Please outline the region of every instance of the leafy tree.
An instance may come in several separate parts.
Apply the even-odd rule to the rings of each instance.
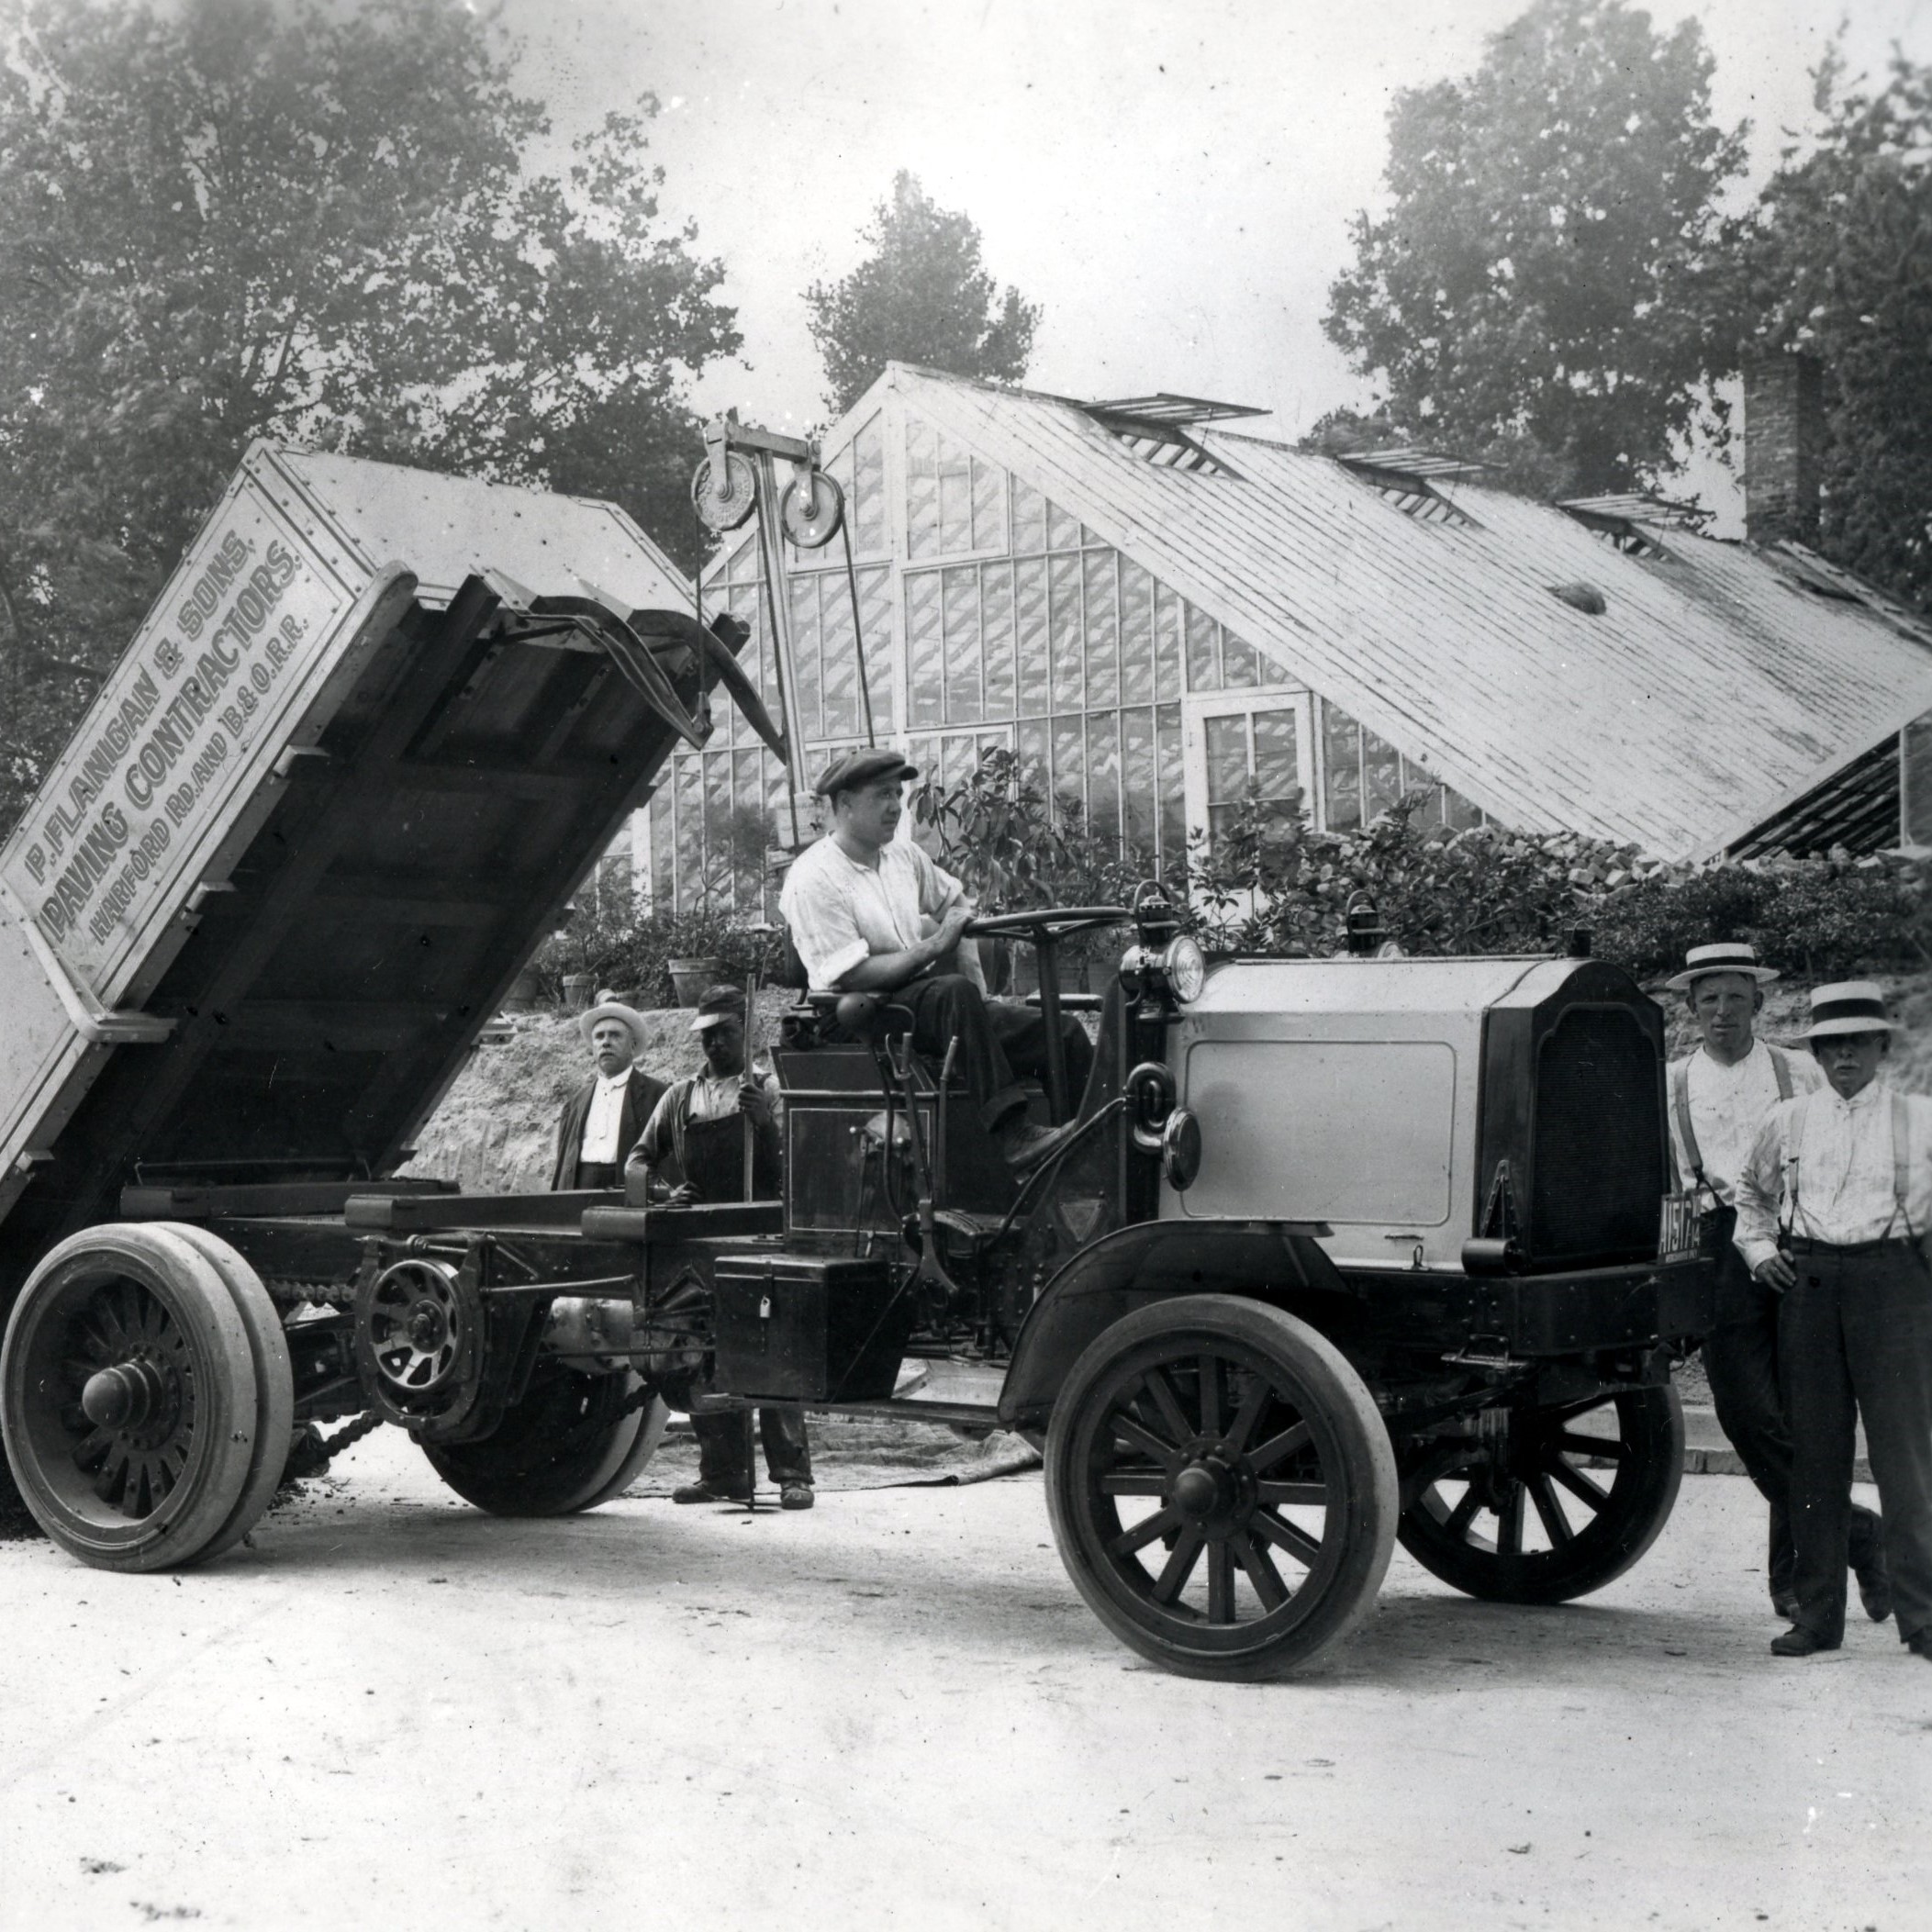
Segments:
[[[581,140],[561,175],[530,172],[523,153],[547,128],[542,106],[511,87],[511,46],[473,11],[431,0],[189,0],[162,12],[132,0],[0,0],[0,824],[16,813],[254,436],[617,497],[669,546],[697,556],[684,490],[698,431],[683,389],[687,374],[740,344],[732,312],[716,298],[721,268],[692,252],[693,230],[662,222],[645,138],[657,105],[649,95]]]
[[[831,383],[827,401],[840,414],[866,389],[891,359],[917,363],[956,374],[1016,383],[1024,374],[1042,311],[1009,285],[1001,292],[981,264],[979,230],[966,215],[939,208],[910,173],[901,170],[894,178],[890,200],[876,207],[871,224],[860,236],[872,253],[853,272],[834,284],[814,283],[805,293],[812,335]]]
[[[1882,89],[1845,88],[1836,57],[1817,75],[1821,128],[1811,140],[1791,145],[1756,207],[1730,232],[1732,271],[1714,294],[1714,328],[1735,366],[1745,349],[1801,350],[1822,363],[1826,428],[1819,540],[1826,554],[1925,610],[1932,611],[1932,70],[1896,55]]]
[[[1355,263],[1333,284],[1324,329],[1358,371],[1385,384],[1387,418],[1403,431],[1497,463],[1501,481],[1539,492],[1593,492],[1635,486],[1672,465],[1672,447],[1694,424],[1705,360],[1694,302],[1720,229],[1714,197],[1743,164],[1742,132],[1715,128],[1709,108],[1710,59],[1694,19],[1663,34],[1621,0],[1538,0],[1491,41],[1473,75],[1400,93],[1390,112],[1387,212],[1357,214],[1351,227]]]

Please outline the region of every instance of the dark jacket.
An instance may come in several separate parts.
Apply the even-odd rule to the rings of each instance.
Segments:
[[[577,1187],[578,1158],[586,1120],[598,1083],[595,1075],[567,1102],[560,1115],[553,1167],[550,1184],[552,1190],[566,1190]],[[666,1086],[633,1065],[620,1114],[616,1165],[620,1170]]]

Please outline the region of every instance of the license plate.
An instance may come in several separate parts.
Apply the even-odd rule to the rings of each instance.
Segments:
[[[1671,1261],[1693,1257],[1700,1252],[1703,1214],[1695,1193],[1682,1192],[1663,1196],[1658,1246],[1659,1260]]]

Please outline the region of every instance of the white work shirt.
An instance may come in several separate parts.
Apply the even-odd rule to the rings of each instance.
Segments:
[[[1796,1237],[1839,1245],[1923,1236],[1932,1226],[1932,1100],[1914,1095],[1904,1099],[1907,1142],[1904,1213],[1900,1216],[1894,1188],[1893,1089],[1877,1078],[1848,1102],[1828,1087],[1774,1107],[1738,1177],[1737,1246],[1754,1270],[1775,1251],[1781,1213]]]
[[[687,1117],[691,1122],[704,1122],[731,1117],[739,1113],[743,1076],[739,1074],[722,1075],[700,1074],[694,1076]],[[775,1075],[765,1074],[758,1079],[776,1112],[782,1105],[782,1099]],[[672,1096],[668,1092],[658,1104],[664,1109]]]
[[[621,1112],[632,1069],[627,1066],[618,1076],[597,1076],[597,1088],[587,1110],[579,1151],[580,1161],[613,1164],[618,1160]]]
[[[1736,1184],[1768,1115],[1781,1099],[1771,1050],[1763,1040],[1754,1040],[1750,1052],[1736,1064],[1725,1066],[1701,1046],[1687,1060],[1671,1063],[1668,1086],[1669,1124],[1677,1173],[1683,1187],[1691,1188],[1696,1179],[1681,1134],[1677,1103],[1678,1079],[1687,1078],[1692,1126],[1705,1179],[1724,1203],[1736,1205]],[[1825,1086],[1823,1072],[1809,1052],[1784,1049],[1793,1099]]]
[[[869,957],[909,949],[932,930],[947,910],[966,896],[960,881],[941,868],[914,843],[896,839],[882,849],[876,867],[854,861],[828,833],[799,856],[790,868],[780,897],[780,910],[814,990],[836,990],[844,975]]]

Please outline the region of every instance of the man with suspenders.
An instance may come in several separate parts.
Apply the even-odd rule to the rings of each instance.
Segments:
[[[1755,1037],[1764,985],[1777,977],[1747,944],[1725,943],[1692,947],[1670,988],[1683,991],[1702,1038],[1701,1048],[1669,1067],[1669,1121],[1680,1186],[1694,1186],[1715,1198],[1722,1238],[1715,1326],[1703,1341],[1703,1356],[1717,1420],[1770,1506],[1769,1580],[1773,1608],[1787,1620],[1796,1615],[1795,1556],[1789,1510],[1792,1446],[1781,1392],[1779,1342],[1780,1297],[1771,1287],[1755,1280],[1733,1241],[1737,1217],[1737,1181],[1768,1116],[1776,1105],[1821,1088],[1826,1080],[1815,1061]],[[1881,1525],[1873,1513],[1853,1505],[1848,1550],[1868,1613],[1882,1616],[1888,1606]]]
[[[1829,1084],[1772,1109],[1737,1179],[1737,1245],[1756,1280],[1781,1296],[1779,1343],[1792,1451],[1790,1504],[1796,1560],[1793,1626],[1771,1643],[1774,1655],[1797,1658],[1839,1647],[1846,1608],[1845,1566],[1850,1526],[1847,1495],[1860,1415],[1885,1516],[1886,1558],[1901,1639],[1914,1654],[1932,1660],[1932,1281],[1923,1239],[1932,1222],[1932,1100],[1901,1094],[1877,1077],[1893,1030],[1878,985],[1860,980],[1814,990],[1806,1039]]]

